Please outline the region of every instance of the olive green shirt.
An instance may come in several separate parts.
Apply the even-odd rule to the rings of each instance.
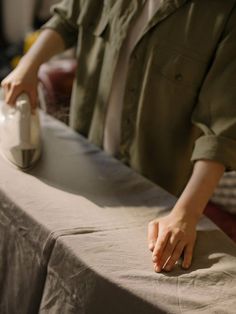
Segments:
[[[229,169],[236,169],[236,11],[236,0],[164,0],[160,8],[148,24],[130,57],[121,122],[121,140],[119,152],[119,158],[136,170],[177,196],[182,192],[191,174],[193,162],[200,159],[214,160],[224,164]],[[44,27],[54,29],[62,35],[67,47],[77,45],[78,72],[75,79],[71,101],[70,125],[98,146],[102,147],[107,109],[112,80],[120,49],[132,22],[142,9],[144,0],[64,0],[53,8],[53,17]]]

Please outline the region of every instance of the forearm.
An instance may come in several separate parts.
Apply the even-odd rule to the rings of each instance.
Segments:
[[[202,213],[206,205],[213,193],[215,188],[217,185],[225,170],[225,166],[220,163],[208,160],[200,160],[195,163],[192,175],[187,185],[179,199],[173,209],[173,212],[177,212],[183,215],[190,216],[197,220],[198,220]]]
[[[37,76],[40,65],[48,60],[53,56],[63,51],[65,47],[64,42],[62,38],[59,34],[54,31],[49,29],[45,29],[40,35],[38,39],[29,51],[21,60],[19,64],[1,83],[5,93],[5,100],[9,105],[14,105],[17,97],[23,92],[27,93],[29,95],[32,107],[37,107],[37,88],[38,80]]]
[[[57,54],[61,52],[65,49],[65,45],[63,39],[60,35],[60,34],[53,30],[49,29],[46,29],[42,31],[37,40],[28,52],[22,59],[19,65],[19,66],[24,67],[28,69],[29,68],[33,71],[38,71],[39,68],[41,64],[47,61],[52,57]]]
[[[150,222],[148,229],[148,236],[149,248],[153,253],[153,261],[155,271],[159,272],[163,269],[169,271],[174,268],[175,264],[184,252],[184,258],[182,264],[183,268],[189,268],[191,264],[196,236],[196,226],[199,219],[219,180],[223,174],[225,169],[223,165],[219,163],[207,160],[200,160],[195,163],[192,175],[184,191],[169,215],[162,218],[156,219]]]

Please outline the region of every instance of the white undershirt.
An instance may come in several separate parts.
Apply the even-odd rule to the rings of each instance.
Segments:
[[[128,69],[130,56],[143,31],[148,23],[152,18],[159,8],[162,0],[146,0],[142,11],[128,32],[128,34],[122,46],[119,56],[113,79],[111,91],[108,102],[108,111],[106,119],[104,134],[104,150],[112,155],[116,155],[118,152],[120,141],[120,131],[121,117],[123,105],[123,101]]]

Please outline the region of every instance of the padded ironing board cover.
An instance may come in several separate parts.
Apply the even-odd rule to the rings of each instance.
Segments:
[[[192,268],[187,272],[182,270],[177,266],[175,272],[168,274],[157,274],[153,272],[150,253],[147,249],[146,238],[147,223],[153,218],[168,212],[175,202],[175,198],[95,147],[61,123],[42,113],[43,135],[43,155],[37,166],[27,173],[19,172],[0,158],[0,195],[1,199],[0,214],[0,248],[1,252],[0,271],[0,313],[64,313],[146,313],[235,313],[236,303],[236,245],[204,217],[199,224],[197,243]]]

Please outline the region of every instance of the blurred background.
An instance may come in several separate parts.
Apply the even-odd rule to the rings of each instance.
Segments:
[[[50,17],[50,7],[59,0],[0,0],[0,76],[1,81],[16,65],[19,61],[20,57],[25,53],[36,38],[37,34],[33,32],[41,27],[40,26]]]

